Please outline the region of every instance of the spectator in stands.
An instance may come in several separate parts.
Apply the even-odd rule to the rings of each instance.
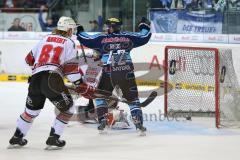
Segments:
[[[99,13],[98,18],[98,22],[97,20],[89,21],[89,22],[91,26],[90,32],[102,32],[103,30],[103,19],[101,15]]]
[[[182,3],[184,9],[188,9],[192,7],[191,6],[192,0],[183,0]]]
[[[19,18],[15,18],[13,22],[13,25],[7,30],[10,31],[26,31],[26,29],[24,29],[24,28],[20,26],[20,19]]]
[[[31,22],[27,24],[27,31],[33,31],[33,24]]]
[[[167,9],[165,10],[170,10],[172,4],[172,0],[160,0],[160,1],[162,4],[163,8]]]
[[[223,12],[226,8],[226,0],[218,0],[217,4],[215,4],[214,9],[217,11],[222,11]]]
[[[16,5],[16,1],[14,0],[4,0],[4,7],[7,8],[14,8]]]
[[[97,21],[95,20],[91,21],[89,21],[91,27],[90,32],[98,32],[99,26]]]
[[[192,0],[190,4],[187,6],[189,10],[193,10],[196,11],[201,9],[202,7],[202,0]]]
[[[40,9],[39,13],[38,18],[41,28],[43,32],[50,32],[57,26],[53,23],[53,19],[52,18],[48,16],[46,20],[46,22],[44,22],[43,17],[43,12],[46,8],[43,4],[40,8]]]

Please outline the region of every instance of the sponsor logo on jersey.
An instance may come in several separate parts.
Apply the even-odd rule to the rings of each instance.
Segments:
[[[126,65],[122,66],[118,66],[114,67],[113,65],[112,70],[113,71],[120,71],[131,70],[131,69],[130,65]]]
[[[114,43],[119,42],[130,42],[130,39],[125,37],[111,37],[109,38],[105,38],[100,42],[103,43],[107,43],[116,42]]]

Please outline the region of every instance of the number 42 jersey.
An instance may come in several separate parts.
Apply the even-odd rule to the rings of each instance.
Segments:
[[[40,72],[45,71],[54,71],[58,72],[61,76],[67,76],[68,79],[73,82],[81,78],[81,71],[78,64],[79,63],[77,59],[77,49],[75,48],[75,44],[71,39],[58,35],[49,35],[37,43],[35,47],[29,52],[25,59],[26,63],[32,66],[32,73],[33,75]]]

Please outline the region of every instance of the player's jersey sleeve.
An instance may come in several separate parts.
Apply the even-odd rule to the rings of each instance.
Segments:
[[[25,58],[25,61],[29,66],[33,66],[35,61],[32,51],[30,51]]]
[[[141,29],[141,31],[139,32],[127,32],[127,34],[133,43],[133,48],[135,48],[143,45],[147,43],[149,40],[151,36],[151,34],[150,29]]]
[[[80,32],[77,36],[77,38],[81,44],[82,44],[87,47],[92,49],[99,50],[101,46],[101,40],[106,36],[102,34],[98,34],[90,35],[85,32]]]
[[[74,42],[70,40],[67,44],[65,57],[64,58],[63,70],[64,74],[68,79],[69,81],[74,82],[82,78],[83,73],[82,72],[81,68],[79,66],[79,60],[77,56],[77,48],[76,50]]]

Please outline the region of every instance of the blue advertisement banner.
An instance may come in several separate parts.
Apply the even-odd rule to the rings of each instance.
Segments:
[[[223,16],[221,12],[211,13],[206,14],[195,12],[188,12],[184,10],[172,10],[168,11],[164,10],[152,10],[154,11],[150,11],[150,15],[151,25],[152,32],[159,33],[169,33],[190,34],[221,34],[222,32],[222,24]]]
[[[158,11],[153,10],[155,11],[150,11],[150,16],[151,26],[152,32],[159,33],[176,33],[177,31],[177,30],[178,12],[174,10],[167,11],[165,10],[156,10]]]

